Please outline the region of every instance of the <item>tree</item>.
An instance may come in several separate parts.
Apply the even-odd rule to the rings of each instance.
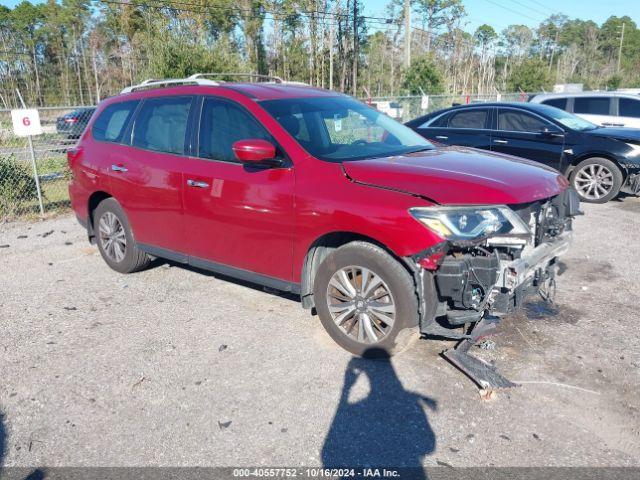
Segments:
[[[513,68],[507,80],[507,86],[508,90],[514,92],[518,91],[531,92],[537,92],[550,89],[551,84],[551,80],[544,61],[536,58],[531,58],[526,60],[521,64]]]
[[[433,94],[442,93],[444,90],[444,84],[442,76],[433,58],[429,56],[423,56],[413,61],[412,65],[407,69],[402,87],[411,94],[420,94],[423,92]]]

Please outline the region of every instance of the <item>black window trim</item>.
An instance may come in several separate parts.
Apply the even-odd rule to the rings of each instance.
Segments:
[[[542,132],[515,131],[513,130],[502,130],[498,128],[499,124],[499,110],[512,110],[530,115],[536,117],[546,124],[550,125],[556,129],[553,133],[566,133],[565,129],[560,126],[556,122],[542,116],[533,111],[521,108],[510,106],[497,106],[495,114],[495,120],[494,124],[495,128],[493,131],[498,132],[510,133],[523,134],[534,135],[538,135]]]
[[[205,95],[198,95],[197,104],[194,113],[192,134],[190,151],[188,156],[193,159],[204,161],[222,163],[229,165],[236,165],[242,167],[246,167],[245,163],[238,161],[233,161],[209,158],[199,156],[200,140],[200,128],[202,120],[202,113],[205,99],[214,99],[222,101],[238,107],[244,111],[260,125],[267,133],[271,138],[276,148],[276,152],[282,157],[283,163],[281,166],[277,167],[270,165],[269,168],[289,168],[293,167],[293,162],[287,153],[274,136],[256,117],[248,108],[236,101],[220,95],[210,94]]]
[[[124,100],[110,103],[103,108],[95,118],[90,127],[91,138],[96,142],[114,145],[112,144],[129,146],[129,142],[127,142],[127,136],[133,122],[142,103],[142,99],[126,99]],[[122,104],[128,102],[137,102],[137,104],[129,114],[129,117],[126,122],[117,139],[112,141],[106,140],[101,140],[96,138],[93,131],[95,124],[106,109],[112,106]],[[93,115],[95,115],[95,110]]]
[[[430,120],[429,119],[429,124],[425,127],[421,126],[417,128],[430,128],[435,129],[458,130],[469,131],[476,130],[474,131],[483,130],[490,130],[491,122],[487,122],[488,119],[490,119],[491,110],[491,106],[481,105],[476,105],[472,106],[467,106],[446,111],[443,112],[439,115]],[[482,109],[487,109],[487,115],[485,119],[485,126],[482,128],[475,128],[453,127],[448,126],[444,127],[434,127],[430,126],[431,123],[445,115],[454,115],[462,112],[469,111],[479,110]],[[489,123],[489,126],[486,124]]]

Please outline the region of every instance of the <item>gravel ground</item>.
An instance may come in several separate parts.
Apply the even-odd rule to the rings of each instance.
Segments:
[[[333,344],[318,322],[290,298],[194,270],[162,264],[141,273],[126,276],[110,271],[71,215],[41,222],[0,225],[0,463],[9,466],[249,466],[308,466],[367,463],[372,459],[403,466],[640,466],[640,346],[637,311],[637,288],[640,277],[640,198],[630,197],[604,205],[584,205],[586,215],[577,219],[575,247],[565,256],[555,308],[533,301],[524,312],[504,319],[493,350],[475,349],[475,354],[495,361],[502,373],[523,385],[483,400],[474,385],[437,354],[453,344],[445,341],[422,341],[389,363],[357,360]]]

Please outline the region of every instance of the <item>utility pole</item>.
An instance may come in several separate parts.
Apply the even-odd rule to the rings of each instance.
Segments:
[[[617,70],[618,75],[620,72],[621,58],[622,50],[624,35],[625,28],[625,24],[624,22],[622,23],[619,50],[618,55]]]
[[[333,57],[334,39],[334,33],[335,23],[338,16],[334,14],[331,18],[330,30],[329,37],[329,90],[333,90],[333,81],[334,61]],[[336,8],[337,11],[337,5]]]
[[[405,54],[404,63],[405,67],[408,68],[411,62],[410,52],[411,46],[411,0],[404,0],[404,21],[405,25],[404,54]]]
[[[358,62],[358,54],[359,56],[358,48],[359,44],[358,27],[358,0],[353,0],[353,66],[352,70],[353,76],[352,82],[353,86],[353,96],[357,96],[357,84]]]

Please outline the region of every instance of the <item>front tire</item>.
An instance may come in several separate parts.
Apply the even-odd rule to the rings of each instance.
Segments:
[[[419,323],[417,299],[413,279],[407,270],[395,259],[380,247],[366,242],[354,241],[335,250],[319,266],[314,283],[314,303],[323,326],[337,344],[355,355],[369,357],[391,356],[406,349],[419,338]]]
[[[141,270],[148,266],[151,260],[148,255],[137,248],[129,222],[120,204],[114,198],[107,198],[97,206],[93,214],[93,226],[99,250],[103,259],[112,269],[121,273],[130,273]]]
[[[581,201],[591,203],[605,203],[617,196],[623,183],[623,174],[617,165],[608,159],[599,157],[592,157],[584,160],[577,165],[571,173],[570,178],[570,182],[580,197]]]

